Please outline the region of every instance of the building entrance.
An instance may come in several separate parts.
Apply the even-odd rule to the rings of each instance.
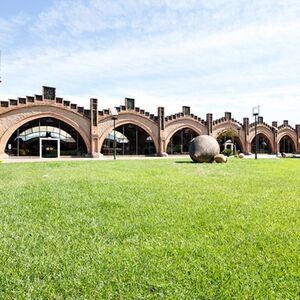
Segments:
[[[60,156],[60,140],[57,138],[40,138],[40,148],[39,146],[40,152],[40,158],[59,158]]]
[[[104,142],[101,151],[102,154],[107,155],[112,155],[114,150],[113,146],[114,144],[114,137],[116,140],[116,155],[154,155],[156,152],[155,146],[151,137],[147,132],[138,126],[130,123],[116,127],[115,131],[109,133]]]
[[[193,130],[189,128],[183,128],[174,133],[169,142],[167,148],[167,153],[172,155],[175,154],[188,154],[189,150],[189,144],[191,140],[199,135],[198,133],[197,133]]]
[[[80,134],[72,127],[68,124],[58,119],[48,117],[44,117],[26,123],[17,129],[12,135],[8,141],[6,147],[6,153],[10,156],[52,157],[67,156],[81,156],[87,154],[87,148]]]

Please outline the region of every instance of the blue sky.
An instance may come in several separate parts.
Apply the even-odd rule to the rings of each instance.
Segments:
[[[58,0],[2,0],[0,8],[0,48],[2,52],[0,99],[4,100],[40,92],[42,85],[56,86],[59,96],[88,107],[90,97],[98,97],[102,109],[122,104],[124,97],[134,97],[137,105],[155,114],[158,106],[164,106],[167,113],[175,113],[181,110],[181,105],[189,105],[194,113],[203,118],[207,112],[212,112],[215,118],[223,117],[224,111],[231,111],[236,119],[240,120],[246,116],[251,117],[252,106],[260,105],[262,114],[268,123],[275,119],[281,124],[283,119],[289,119],[292,124],[300,123],[300,0],[271,1],[171,0]]]

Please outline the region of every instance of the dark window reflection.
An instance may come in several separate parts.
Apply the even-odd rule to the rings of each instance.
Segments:
[[[271,154],[272,151],[270,143],[268,139],[265,135],[261,134],[258,134],[258,148],[257,153],[266,154]],[[254,137],[251,144],[251,152],[254,153],[255,153],[256,146],[255,137]]]
[[[43,148],[43,156],[51,157],[57,154],[58,148],[57,143],[50,142],[51,139],[59,139],[60,143],[60,156],[80,156],[87,153],[87,148],[80,134],[71,126],[64,122],[54,118],[40,118],[27,123],[18,128],[11,136],[6,146],[6,153],[13,156],[40,156],[40,138],[48,138],[51,146]],[[48,143],[43,142],[43,146]]]
[[[295,152],[295,149],[294,144],[292,140],[289,136],[284,136],[280,141],[280,153],[284,152],[287,153],[291,153]]]
[[[152,155],[156,153],[155,146],[149,134],[141,128],[135,125],[131,124],[126,124],[115,128],[116,130],[109,133],[104,142],[101,151],[102,154],[107,155],[112,155],[114,150],[114,133],[116,137],[116,153],[119,155]]]
[[[178,130],[171,138],[169,143],[168,144],[167,149],[167,153],[170,154],[188,154],[189,150],[189,142],[194,138],[199,135],[193,130],[189,128],[185,128]]]

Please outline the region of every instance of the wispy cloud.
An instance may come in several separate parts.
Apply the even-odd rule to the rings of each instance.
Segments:
[[[296,122],[300,122],[295,112],[289,107],[299,106],[300,55],[298,50],[300,46],[300,5],[298,1],[167,1],[133,1],[78,0],[72,1],[55,1],[50,9],[40,13],[36,21],[23,18],[28,25],[29,43],[30,47],[19,47],[10,52],[3,68],[6,83],[1,87],[7,95],[17,90],[21,93],[35,92],[42,85],[47,84],[57,86],[60,94],[77,100],[88,105],[87,97],[99,96],[103,107],[118,105],[121,99],[127,96],[136,97],[138,105],[155,112],[158,105],[164,105],[169,113],[179,110],[181,105],[191,105],[194,112],[202,116],[207,112],[214,112],[218,117],[226,110],[231,110],[238,119],[249,114],[252,105],[260,103],[269,121],[286,113],[282,118],[289,118]],[[3,20],[9,30],[14,30],[10,22]],[[287,108],[280,108],[282,98]]]
[[[12,24],[8,21],[2,18],[0,18],[0,45],[3,45],[4,43],[8,43],[8,42],[13,40],[13,36],[12,38],[14,28],[14,24]]]

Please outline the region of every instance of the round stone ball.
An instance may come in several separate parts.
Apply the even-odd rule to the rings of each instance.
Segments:
[[[222,154],[217,154],[214,158],[215,162],[218,163],[227,163],[227,156],[226,156]]]
[[[201,135],[191,140],[189,146],[189,154],[192,160],[197,163],[211,163],[214,161],[214,157],[220,152],[220,148],[218,143],[216,139],[211,136],[205,135]]]

